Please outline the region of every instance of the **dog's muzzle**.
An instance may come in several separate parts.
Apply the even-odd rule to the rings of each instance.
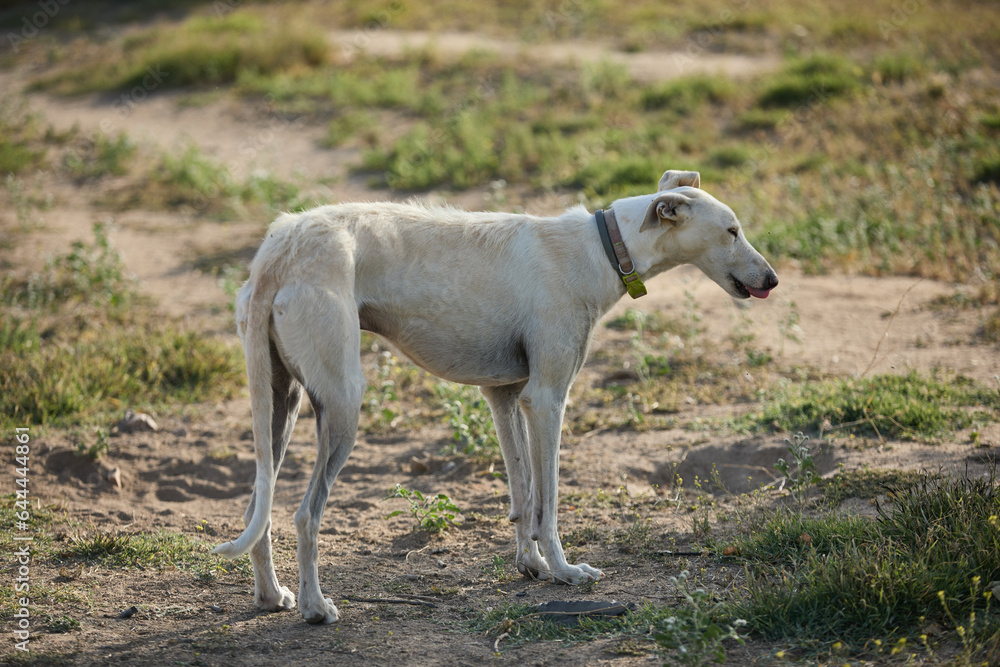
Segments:
[[[778,279],[775,273],[771,271],[764,276],[761,287],[756,287],[748,285],[744,283],[731,274],[729,276],[737,292],[741,298],[747,299],[752,296],[758,298],[763,299],[767,298],[771,290],[775,288],[778,284]]]

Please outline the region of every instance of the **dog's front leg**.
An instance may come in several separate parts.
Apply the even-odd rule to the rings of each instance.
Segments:
[[[586,564],[571,565],[566,560],[559,538],[557,525],[559,452],[561,428],[568,386],[556,388],[540,386],[530,381],[518,399],[527,421],[532,474],[530,530],[530,538],[535,540],[548,566],[548,571],[540,578],[549,578],[556,582],[579,584],[597,580],[604,575],[601,571]]]

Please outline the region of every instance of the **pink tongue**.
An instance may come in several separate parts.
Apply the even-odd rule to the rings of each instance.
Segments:
[[[748,292],[753,296],[761,299],[765,299],[768,297],[770,290],[763,290],[757,289],[747,286],[745,286]]]

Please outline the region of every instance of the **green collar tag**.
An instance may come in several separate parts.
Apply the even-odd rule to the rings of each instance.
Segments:
[[[622,276],[622,280],[626,287],[628,293],[631,298],[636,299],[648,293],[643,283],[639,278],[637,272],[633,271],[632,273]]]

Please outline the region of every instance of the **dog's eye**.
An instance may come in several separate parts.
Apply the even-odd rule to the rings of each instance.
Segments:
[[[734,238],[734,239],[738,238],[739,232],[740,231],[736,228],[732,228],[728,229],[728,231]]]

